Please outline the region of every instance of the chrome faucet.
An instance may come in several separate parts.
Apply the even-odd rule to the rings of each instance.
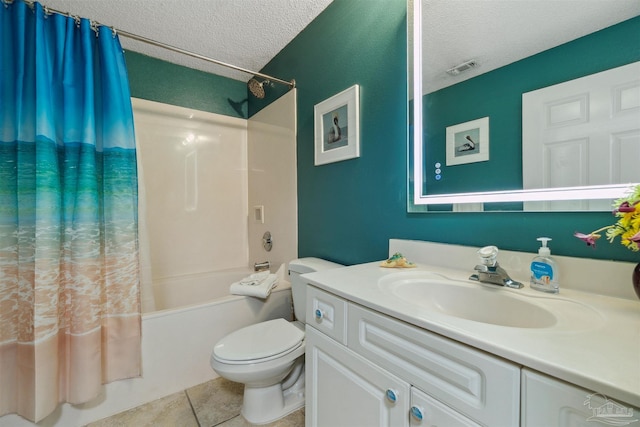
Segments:
[[[487,246],[478,250],[477,252],[481,260],[482,264],[476,265],[473,269],[479,273],[473,274],[468,278],[471,280],[519,289],[523,287],[523,284],[510,278],[509,274],[498,264],[497,260],[498,248],[495,246]]]

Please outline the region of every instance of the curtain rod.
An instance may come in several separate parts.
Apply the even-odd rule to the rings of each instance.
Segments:
[[[295,88],[295,80],[289,81],[284,80],[265,74],[259,72],[255,72],[247,69],[210,58],[206,56],[195,53],[176,47],[151,39],[121,30],[112,28],[116,33],[128,38],[143,42],[149,44],[189,56],[229,68],[264,78],[287,85],[291,88]]]
[[[262,73],[253,71],[231,64],[227,63],[199,54],[158,41],[132,33],[112,27],[109,27],[116,33],[128,38],[169,50],[188,56],[192,57],[249,74],[260,77],[289,86],[291,89],[295,88],[295,80],[287,81]],[[48,7],[43,5],[44,13],[56,13],[65,15],[71,18],[78,19],[78,17],[67,12]],[[35,1],[23,0],[23,1],[32,8]],[[13,0],[2,0],[2,3],[9,4],[13,3]],[[104,25],[94,21],[90,21],[97,25]]]

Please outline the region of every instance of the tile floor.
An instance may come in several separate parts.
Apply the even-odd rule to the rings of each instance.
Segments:
[[[146,404],[87,425],[86,427],[143,427],[147,426],[160,427],[243,427],[253,426],[240,415],[243,392],[243,385],[226,380],[221,377],[208,382],[168,396]],[[278,421],[267,425],[267,427],[304,427],[304,408],[303,408]]]

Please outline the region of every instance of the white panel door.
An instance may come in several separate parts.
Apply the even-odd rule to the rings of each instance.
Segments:
[[[306,332],[306,399],[305,422],[307,427],[408,427],[409,421],[410,388],[409,384],[397,378],[307,325]],[[388,393],[396,398],[394,402],[388,398]]]
[[[631,183],[640,182],[640,169],[636,166],[640,160],[640,61],[620,67],[523,94],[523,189]],[[567,210],[610,209],[610,201],[591,202],[583,201],[568,201],[554,204],[546,208]],[[535,204],[526,204],[525,209],[541,208]]]
[[[606,396],[574,386],[525,368],[522,372],[521,411],[521,427],[582,427],[638,425],[640,413],[638,409],[610,399]]]

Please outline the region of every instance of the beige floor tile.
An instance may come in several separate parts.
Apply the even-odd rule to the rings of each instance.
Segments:
[[[198,423],[187,398],[185,392],[179,392],[110,417],[87,425],[87,427],[152,427],[198,427]]]
[[[201,427],[212,427],[231,419],[239,415],[241,409],[243,397],[243,384],[232,382],[220,377],[218,378],[191,388],[186,391],[199,423]]]
[[[304,427],[305,423],[305,418],[304,407],[292,413],[280,420],[261,426],[262,427]],[[255,425],[248,422],[240,415],[239,415],[234,418],[219,425],[216,427],[251,427]]]

